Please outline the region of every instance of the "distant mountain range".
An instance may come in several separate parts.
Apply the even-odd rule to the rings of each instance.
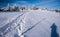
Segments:
[[[20,11],[25,11],[36,10],[45,10],[49,11],[60,12],[60,10],[50,10],[47,8],[42,8],[36,7],[34,4],[31,9],[28,5],[27,7],[23,6],[19,7],[15,4],[12,6],[9,5],[9,4],[5,7],[0,8],[0,12],[9,12]]]

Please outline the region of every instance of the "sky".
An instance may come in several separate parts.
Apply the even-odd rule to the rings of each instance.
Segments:
[[[7,6],[8,2],[11,6],[12,5],[15,3],[18,5],[16,6],[30,6],[30,8],[33,4],[34,5],[38,7],[51,9],[59,9],[60,11],[60,0],[0,0],[0,8],[6,6]]]

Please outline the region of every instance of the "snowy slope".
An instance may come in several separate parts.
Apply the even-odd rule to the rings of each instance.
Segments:
[[[59,34],[60,37],[60,13],[56,13],[56,12],[39,12],[39,11],[33,11],[33,12],[30,12],[25,16],[25,21],[26,23],[25,23],[25,31],[26,31],[24,35],[25,35],[25,37],[51,37],[51,27],[53,23],[55,23],[57,27],[57,33]],[[32,26],[36,25],[35,27],[32,27]],[[32,27],[32,28],[31,27]],[[30,28],[30,29],[29,29]],[[28,29],[28,30],[27,29]],[[27,30],[27,31],[26,30]]]
[[[23,33],[23,35],[25,35],[25,37],[51,37],[51,27],[53,23],[55,23],[57,27],[57,32],[59,34],[60,37],[60,29],[59,29],[60,28],[60,13],[56,13],[56,12],[50,12],[50,11],[29,11],[29,12],[27,12],[24,14],[23,12],[18,13],[17,12],[15,13],[14,11],[13,13],[0,13],[0,28],[2,28],[2,27],[4,28],[7,25],[11,24],[13,28],[14,27],[13,25],[14,25],[14,23],[16,23],[16,25],[21,24],[22,27],[22,33]],[[18,30],[19,27],[17,26],[17,29],[15,29],[10,32],[7,35],[5,35],[5,37],[18,37],[18,33],[19,31]],[[20,15],[22,15],[23,14],[23,16],[20,17]],[[15,20],[14,22],[11,21]],[[17,21],[15,19],[17,19]],[[21,22],[20,20],[22,20]],[[0,30],[1,31],[1,29]],[[18,17],[18,18],[17,18]],[[3,26],[4,26],[4,27]]]
[[[18,28],[18,26],[17,25],[21,22],[20,20],[23,19],[24,16],[22,16],[24,14],[24,12],[23,13],[20,12],[20,13],[18,13],[17,12],[15,13],[14,11],[13,13],[0,13],[1,14],[1,19],[0,19],[2,23],[2,26],[0,22],[0,35],[1,35],[1,31],[3,33],[4,36],[3,37],[5,36],[5,37],[14,37],[14,34],[16,34],[17,33],[18,34],[17,32],[18,32],[16,28]],[[4,18],[7,18],[7,19],[4,19]],[[4,22],[4,21],[6,21]],[[7,21],[9,21],[7,22]],[[3,19],[4,19],[4,20]],[[16,26],[17,26],[17,27]]]
[[[16,13],[18,12],[14,13],[15,12],[11,13],[6,12],[8,13],[6,13],[2,12],[4,13],[0,13],[0,27],[4,26],[5,25],[13,20],[17,17],[23,13]]]

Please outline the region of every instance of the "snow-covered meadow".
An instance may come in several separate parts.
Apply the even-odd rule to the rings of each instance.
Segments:
[[[60,13],[53,12],[45,11],[30,11],[28,12],[20,12],[6,13],[0,13],[0,28],[4,26],[8,23],[13,21],[15,19],[20,15],[23,14],[22,18],[20,17],[22,20],[24,24],[22,24],[22,27],[23,31],[22,32],[25,37],[51,37],[51,27],[54,22],[57,27],[57,32],[59,35],[59,37],[60,37]],[[15,29],[15,30],[12,31],[6,35],[4,36],[9,37],[15,37],[14,34],[19,32]],[[1,28],[0,30],[1,32]],[[19,18],[19,20],[20,20],[20,19]],[[17,27],[18,27],[18,26],[17,25]]]
[[[29,12],[29,13],[25,18],[27,19],[25,20],[26,24],[25,22],[26,27],[25,28],[27,29],[33,26],[33,25],[37,25],[36,26],[27,31],[25,34],[26,37],[51,37],[51,27],[53,24],[54,22],[57,27],[57,32],[59,35],[59,37],[60,37],[60,13],[52,12],[40,12],[36,11],[34,12]]]

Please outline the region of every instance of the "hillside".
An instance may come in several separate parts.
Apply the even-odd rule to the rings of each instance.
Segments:
[[[1,31],[5,29],[5,27],[8,28],[8,31],[10,29],[10,31],[6,35],[4,33],[5,37],[18,37],[19,34],[21,34],[19,33],[19,27],[22,29],[21,32],[25,37],[51,37],[51,30],[53,29],[51,27],[55,23],[55,25],[57,26],[57,31],[56,31],[60,37],[60,29],[59,29],[60,28],[60,13],[56,13],[56,12],[50,12],[50,11],[29,11],[29,12],[20,12],[21,13],[13,12],[13,13],[0,13],[0,32],[5,32],[5,31]],[[10,27],[10,24],[12,27],[16,26],[16,29],[15,28],[12,28]],[[20,26],[17,26],[18,24],[20,24]],[[1,30],[1,29],[3,29]],[[16,25],[15,24],[16,24]],[[20,27],[21,26],[21,27]],[[9,27],[10,27],[10,28]],[[11,31],[12,30],[12,31]]]

